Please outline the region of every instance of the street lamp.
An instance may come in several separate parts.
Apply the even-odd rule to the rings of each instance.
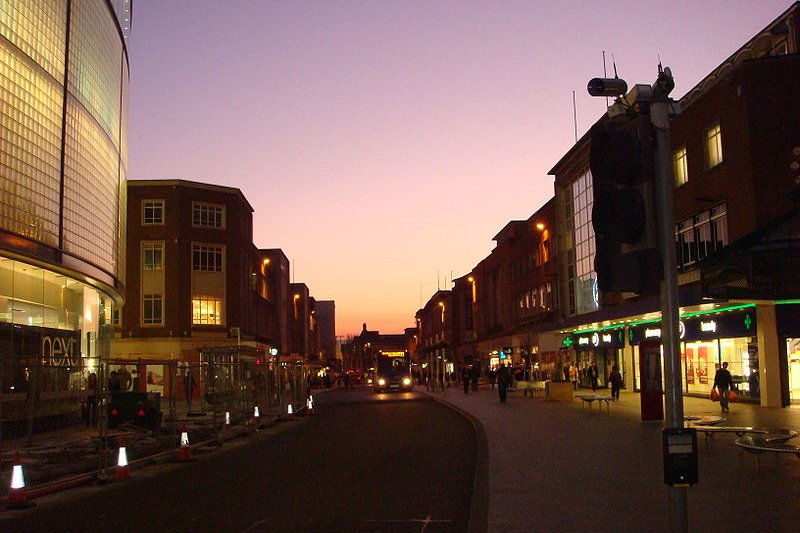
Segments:
[[[300,295],[298,294],[294,294],[293,298],[294,310],[294,318],[298,320],[298,300],[300,299]]]
[[[438,304],[441,308],[441,320],[443,324],[445,320],[445,306],[444,302],[439,302],[439,304]]]
[[[467,281],[471,284],[472,294],[472,303],[475,304],[476,302],[476,281],[474,277],[473,276],[469,276]]]

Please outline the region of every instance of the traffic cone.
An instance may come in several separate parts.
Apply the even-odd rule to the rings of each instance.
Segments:
[[[310,395],[308,399],[307,400],[307,412],[310,416],[311,415],[315,414],[314,409],[313,396]]]
[[[189,462],[194,461],[189,444],[188,432],[187,431],[185,425],[181,429],[180,445],[178,449],[177,456],[177,460],[180,462]]]
[[[291,403],[290,403],[287,408],[287,412],[286,419],[289,420],[294,420],[294,416],[292,407]]]
[[[231,423],[230,418],[230,412],[228,411],[226,411],[225,416],[225,424],[226,426],[230,426]]]
[[[116,480],[123,480],[130,479],[130,471],[127,458],[127,454],[124,439],[120,438],[119,441],[119,446],[118,459],[115,476]]]
[[[34,505],[28,501],[25,486],[24,476],[19,452],[15,452],[11,482],[6,504],[7,509],[23,509]]]

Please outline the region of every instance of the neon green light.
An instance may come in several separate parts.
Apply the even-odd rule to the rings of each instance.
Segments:
[[[757,304],[743,304],[739,305],[716,309],[692,312],[685,313],[680,315],[679,319],[689,318],[698,316],[733,311],[749,308],[755,308]],[[661,322],[660,318],[656,319],[630,322],[629,326],[635,326],[652,323]],[[800,303],[799,299],[797,303]]]

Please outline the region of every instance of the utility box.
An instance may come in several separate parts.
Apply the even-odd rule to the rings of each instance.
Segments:
[[[663,428],[664,478],[666,484],[676,486],[696,484],[698,480],[698,459],[696,430],[692,428]]]

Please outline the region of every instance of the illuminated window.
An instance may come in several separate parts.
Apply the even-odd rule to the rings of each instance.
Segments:
[[[223,272],[223,248],[220,246],[194,244],[192,251],[192,268],[194,271]]]
[[[161,294],[143,294],[142,324],[147,325],[159,325],[163,324],[163,298]]]
[[[222,299],[211,297],[199,296],[192,299],[193,313],[192,323],[196,325],[222,325]]]
[[[225,225],[225,216],[224,206],[194,202],[192,205],[192,225],[196,227],[206,227],[211,228],[224,229]]]
[[[142,242],[142,254],[143,270],[163,270],[163,259],[164,243],[160,241],[161,242]]]
[[[676,186],[680,186],[688,182],[688,170],[686,148],[685,146],[673,152],[673,168],[675,184]]]
[[[164,225],[164,200],[144,200],[142,203],[142,221],[143,225]]]
[[[721,128],[719,122],[706,131],[706,144],[707,168],[712,168],[719,164],[723,161]]]

